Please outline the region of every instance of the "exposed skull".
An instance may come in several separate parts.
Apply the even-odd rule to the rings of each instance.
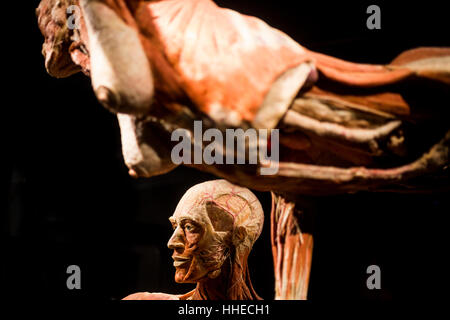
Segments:
[[[169,218],[174,228],[174,232],[168,243],[168,247],[174,250],[173,257],[176,270],[175,281],[181,283],[194,283],[206,278],[215,278],[220,275],[222,267],[227,259],[242,265],[246,265],[246,259],[254,243],[261,233],[264,219],[263,210],[256,196],[249,190],[232,184],[224,180],[215,180],[199,184],[189,189],[180,201],[173,216]]]

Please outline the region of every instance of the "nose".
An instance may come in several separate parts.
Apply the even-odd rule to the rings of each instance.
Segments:
[[[182,236],[180,227],[177,227],[169,240],[167,244],[168,248],[172,250],[183,249],[184,249],[184,240]]]

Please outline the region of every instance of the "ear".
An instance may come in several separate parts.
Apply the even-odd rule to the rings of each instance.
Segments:
[[[215,231],[221,231],[223,232],[232,231],[234,226],[234,220],[233,216],[222,208],[212,201],[206,202],[206,209],[207,213]]]
[[[234,231],[232,240],[235,247],[239,246],[245,240],[247,236],[247,232],[244,226],[238,226]]]

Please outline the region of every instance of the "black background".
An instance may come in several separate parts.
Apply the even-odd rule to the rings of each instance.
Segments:
[[[4,130],[2,182],[6,188],[2,191],[1,212],[1,291],[13,299],[31,296],[36,299],[83,299],[97,301],[120,299],[128,294],[139,291],[182,293],[189,291],[192,286],[176,284],[173,279],[174,270],[166,244],[172,231],[168,219],[181,196],[190,186],[213,177],[195,170],[181,167],[167,175],[146,180],[135,180],[129,177],[121,155],[119,130],[115,117],[98,104],[90,87],[89,79],[80,74],[66,79],[55,79],[46,74],[41,53],[42,37],[39,32],[34,13],[39,1],[14,1],[17,6],[12,12],[3,33],[4,70],[9,74],[5,76],[2,126]],[[408,297],[425,298],[436,296],[438,287],[445,288],[448,251],[444,217],[450,213],[448,194],[406,195],[358,193],[358,194],[320,199],[315,220],[315,244],[309,296],[312,301],[343,299],[374,300],[394,300]],[[335,1],[332,5],[321,1],[255,1],[229,0],[216,3],[261,18],[290,35],[305,47],[352,61],[374,63],[387,63],[404,50],[420,46],[449,46],[449,21],[442,2]],[[265,299],[272,299],[274,290],[268,219],[265,228],[250,257],[250,270],[255,289]],[[372,264],[380,265],[382,273],[382,290],[369,291],[366,287],[366,267]],[[66,288],[66,267],[73,264],[80,265],[82,272],[82,289],[70,291]],[[366,8],[371,4],[379,4],[382,15],[382,30],[366,29]],[[270,213],[270,194],[256,193],[264,207],[267,219]]]

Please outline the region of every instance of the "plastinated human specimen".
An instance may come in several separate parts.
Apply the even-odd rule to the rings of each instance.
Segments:
[[[418,48],[402,53],[387,65],[356,64],[312,51],[304,47],[282,32],[271,27],[260,19],[219,7],[211,0],[42,0],[37,11],[38,23],[45,38],[43,49],[47,71],[55,77],[66,77],[81,71],[91,78],[93,89],[100,103],[116,114],[120,125],[124,160],[132,177],[150,177],[166,173],[176,168],[171,158],[171,133],[178,129],[193,131],[193,122],[200,119],[204,128],[227,128],[279,130],[280,154],[278,169],[275,175],[261,175],[260,170],[268,164],[229,165],[196,163],[189,165],[259,191],[273,191],[272,234],[277,299],[306,299],[313,241],[307,226],[301,224],[299,218],[306,214],[301,196],[322,196],[368,190],[400,192],[418,192],[449,189],[449,144],[450,52],[449,48]],[[77,28],[69,27],[67,9],[74,5],[81,9]]]

